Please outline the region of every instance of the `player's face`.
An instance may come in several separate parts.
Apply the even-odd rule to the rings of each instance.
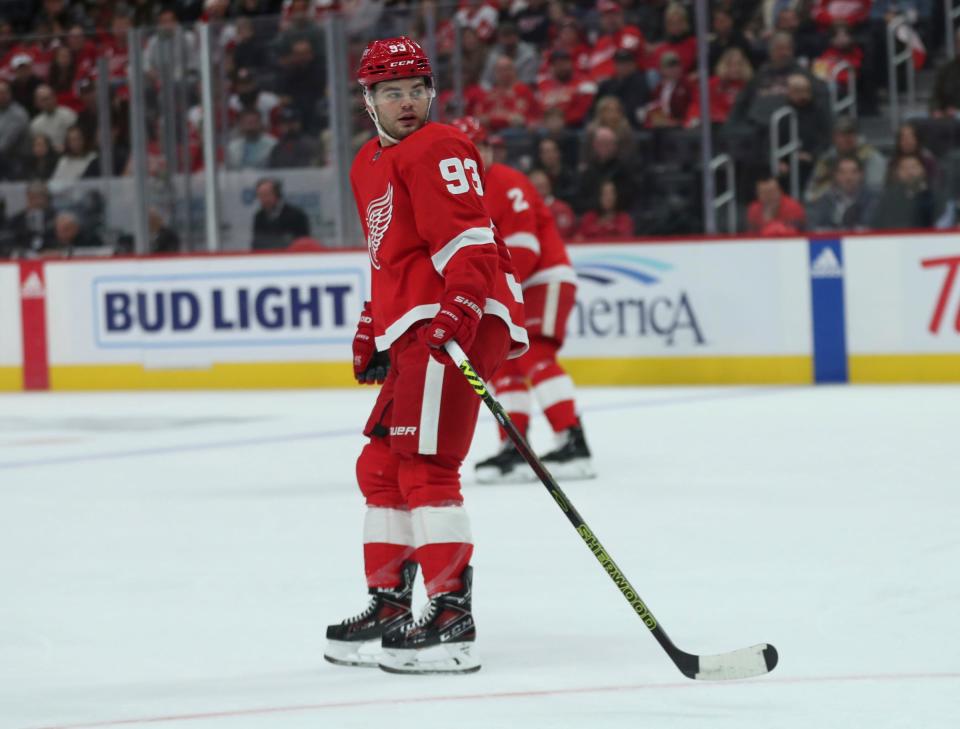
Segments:
[[[417,130],[425,124],[432,95],[430,89],[423,78],[410,78],[382,82],[373,89],[373,101],[380,124],[385,132],[391,137],[400,140]]]

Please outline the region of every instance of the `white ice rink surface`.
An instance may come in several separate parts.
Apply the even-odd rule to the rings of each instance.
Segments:
[[[705,684],[682,678],[541,486],[464,487],[477,545],[474,604],[484,669],[468,677],[413,677],[331,666],[321,659],[326,624],[360,611],[366,604],[359,544],[363,510],[352,472],[373,391],[0,395],[0,729],[81,727],[487,729],[491,727],[705,729],[958,729],[960,723],[960,391],[959,387],[591,389],[579,393],[600,479],[565,486],[571,499],[676,643],[690,652],[715,653],[767,641],[778,646],[782,663],[770,676],[743,682]],[[495,441],[491,418],[484,412],[471,460],[487,455]],[[532,439],[543,451],[545,425],[536,421]]]

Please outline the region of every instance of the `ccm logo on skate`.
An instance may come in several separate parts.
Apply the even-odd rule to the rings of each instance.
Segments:
[[[441,633],[439,637],[441,642],[447,642],[463,634],[473,627],[474,623],[472,618],[468,618],[463,621],[455,625],[449,630]]]
[[[416,434],[417,428],[416,426],[390,426],[389,432],[391,436],[412,436]]]

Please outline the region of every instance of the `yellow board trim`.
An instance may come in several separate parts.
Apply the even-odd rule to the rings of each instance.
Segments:
[[[23,388],[23,375],[22,368],[18,366],[4,366],[0,368],[0,391],[21,391]]]
[[[350,364],[346,362],[306,362],[278,363],[263,362],[259,363],[218,363],[207,368],[185,369],[165,369],[147,368],[141,365],[58,365],[50,367],[50,389],[62,391],[106,390],[203,389],[242,389],[346,387],[355,385]],[[629,358],[563,359],[563,364],[578,385],[731,384],[810,384],[813,380],[812,358],[808,356],[731,357],[700,358]],[[21,389],[19,379],[13,389]]]
[[[50,389],[63,391],[96,390],[217,389],[241,389],[346,387],[356,385],[349,362],[290,362],[286,363],[217,363],[207,368],[185,369],[165,369],[147,368],[141,365],[59,365],[50,367]]]
[[[904,382],[929,383],[960,382],[960,354],[912,354],[910,355],[850,355],[848,361],[850,383],[899,383]]]
[[[676,357],[614,358],[564,358],[560,361],[578,385],[659,385],[682,384],[811,384],[813,380],[813,363],[811,355],[798,356],[727,356],[690,358]]]

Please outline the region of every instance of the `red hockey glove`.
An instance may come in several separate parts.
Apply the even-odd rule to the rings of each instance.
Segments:
[[[479,323],[483,313],[481,306],[468,296],[454,291],[446,294],[440,305],[440,311],[427,325],[420,330],[420,337],[432,351],[434,358],[442,362],[448,362],[449,358],[445,355],[444,344],[453,338],[465,350],[469,349],[475,339]]]
[[[353,342],[353,366],[355,377],[359,383],[365,384],[383,383],[389,367],[388,353],[377,353],[375,344],[372,313],[369,301],[365,303],[358,323],[357,329]]]

